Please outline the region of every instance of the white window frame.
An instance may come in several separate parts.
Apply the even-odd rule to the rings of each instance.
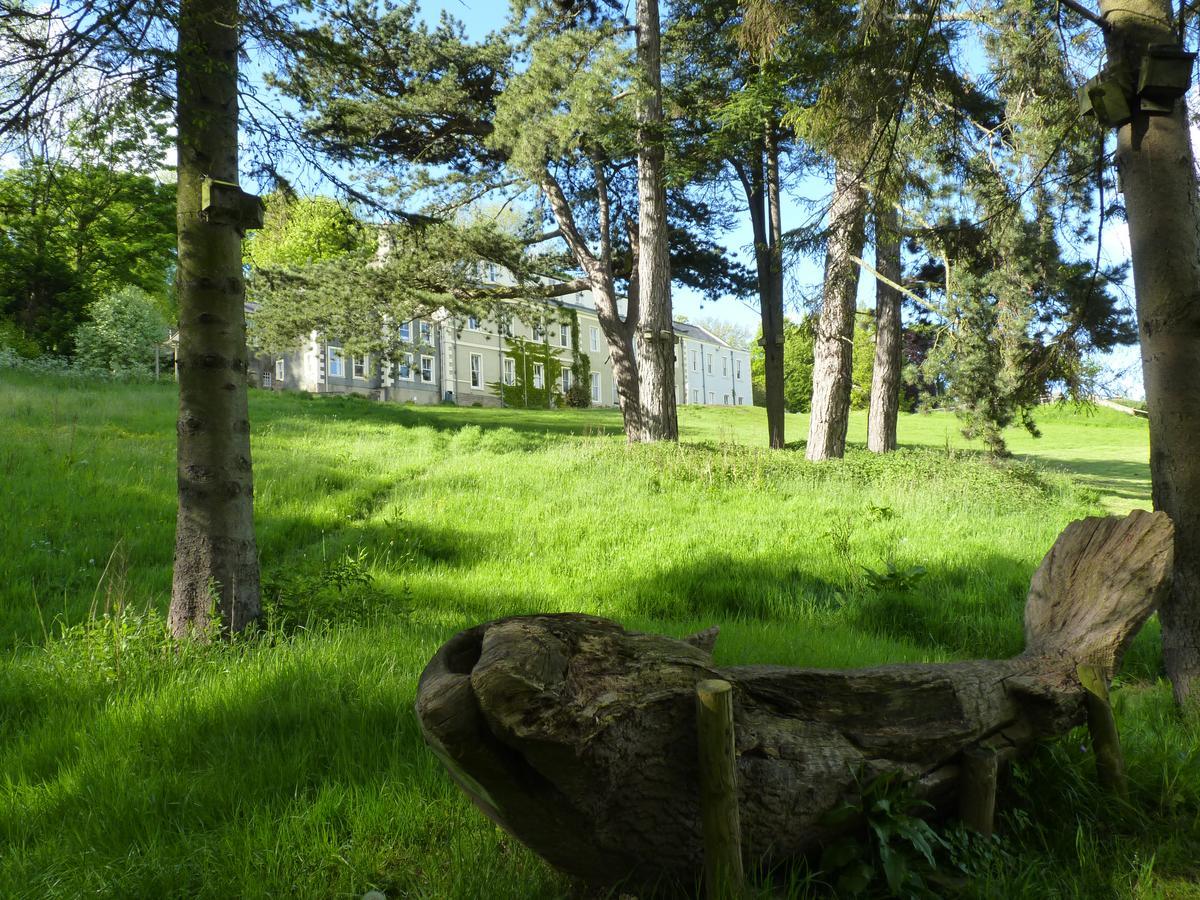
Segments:
[[[742,378],[742,361],[739,357],[736,361],[735,368],[736,379],[741,380]]]
[[[728,374],[728,359],[722,356],[722,376],[727,378]]]
[[[571,346],[571,325],[564,323],[560,325],[560,342],[563,347],[567,348]]]
[[[571,369],[564,367],[561,373],[561,381],[563,393],[565,394],[569,392],[571,387]]]
[[[412,338],[412,322],[402,322],[399,327],[399,333],[400,339],[406,342],[410,342]]]
[[[590,326],[590,348],[591,352],[599,352],[599,328],[595,326]]]
[[[480,330],[480,325],[478,317],[473,315],[467,317],[467,330],[477,331]]]
[[[715,405],[715,392],[709,390],[708,395],[708,405]]]
[[[284,357],[278,357],[275,362],[275,381],[279,382],[283,382],[286,376],[285,361]]]
[[[713,374],[713,356],[710,352],[707,356],[707,374]]]
[[[330,377],[336,377],[340,378],[344,377],[344,358],[340,347],[329,346],[327,349],[327,375]]]
[[[365,356],[361,357],[357,356],[351,356],[351,369],[353,377],[359,379],[368,379],[370,374],[369,358]]]
[[[422,354],[420,359],[421,363],[421,381],[424,383],[432,383],[434,380],[434,374],[433,370],[434,358],[431,356]],[[428,367],[426,364],[428,361]]]
[[[263,367],[260,372],[260,387],[267,389],[271,389],[273,386],[272,372],[269,368]]]
[[[590,376],[591,384],[591,399],[593,403],[602,403],[602,386],[600,373],[594,371]]]
[[[426,344],[432,344],[432,328],[431,323],[423,320],[418,320],[418,331],[421,343]]]
[[[724,396],[724,400],[723,405],[730,405],[730,399],[729,394],[725,394]]]
[[[504,384],[510,386],[514,385],[516,381],[515,372],[515,361],[512,357],[504,356],[502,360],[502,366],[503,380]]]
[[[698,353],[696,349],[691,349],[691,356],[692,372],[700,372],[699,366]]]
[[[475,389],[482,388],[483,384],[482,365],[482,354],[470,353],[470,377],[471,387]]]
[[[532,337],[535,342],[542,343],[546,336],[546,332],[542,325],[538,324],[534,324],[532,327]]]
[[[542,389],[544,385],[544,365],[541,363],[534,363],[533,368],[533,385],[535,389]]]
[[[414,379],[413,367],[414,361],[414,354],[410,352],[406,352],[402,354],[402,359],[397,368],[398,375],[397,376],[399,380],[410,381]],[[407,374],[404,373],[407,369]]]
[[[692,389],[692,404],[701,404],[701,393],[699,389]]]

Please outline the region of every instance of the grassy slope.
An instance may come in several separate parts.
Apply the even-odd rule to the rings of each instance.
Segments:
[[[721,623],[718,659],[828,666],[1013,653],[1020,647],[1020,611],[1030,573],[1063,524],[1104,502],[1118,509],[1145,502],[1145,423],[1103,411],[1089,418],[1050,410],[1041,442],[1014,436],[1014,450],[1078,469],[1105,498],[1024,463],[1000,468],[951,448],[962,443],[949,416],[905,417],[900,439],[911,448],[886,461],[857,450],[844,463],[821,466],[736,445],[761,442],[760,410],[683,409],[685,447],[625,448],[612,412],[547,413],[382,406],[359,401],[252,395],[260,548],[275,604],[270,644],[174,654],[162,640],[160,619],[126,614],[77,626],[46,644],[41,635],[87,619],[89,607],[161,610],[166,602],[173,525],[172,387],[85,387],[0,373],[0,469],[7,515],[0,533],[0,626],[16,643],[0,679],[0,895],[352,895],[377,885],[393,896],[558,896],[565,884],[474,814],[421,747],[411,712],[415,676],[440,642],[462,626],[509,612],[578,609],[673,634]],[[1159,827],[1138,836],[1143,820],[1107,821],[1088,807],[1086,761],[1068,754],[1055,776],[1031,774],[1039,798],[1059,791],[1064,801],[1016,830],[1021,859],[999,851],[976,868],[984,892],[991,877],[1006,895],[1049,880],[1070,896],[1139,896],[1195,874],[1196,729],[1172,723],[1161,685],[1123,692],[1126,739],[1142,805],[1155,810]],[[930,571],[913,591],[870,591],[862,571],[888,563]],[[1146,634],[1129,657],[1129,675],[1147,679],[1158,670],[1154,634]],[[798,416],[788,431],[802,437],[808,423]]]

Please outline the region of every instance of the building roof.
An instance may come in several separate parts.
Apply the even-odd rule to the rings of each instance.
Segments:
[[[736,349],[719,337],[701,326],[689,323],[674,321],[673,326],[676,333],[701,341],[714,344],[729,349]]]

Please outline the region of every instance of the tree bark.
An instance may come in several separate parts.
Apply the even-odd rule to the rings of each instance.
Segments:
[[[806,458],[815,462],[844,456],[852,388],[852,359],[858,276],[858,269],[851,257],[861,256],[864,240],[866,201],[866,191],[857,167],[839,160],[836,166],[826,254],[823,296],[814,349],[812,404]]]
[[[717,667],[711,658],[712,631],[683,640],[626,631],[614,622],[580,615],[529,616],[500,620],[462,632],[442,647],[420,677],[416,707],[423,734],[456,781],[484,813],[557,867],[595,882],[654,883],[666,876],[693,885],[704,865],[694,696],[697,682],[719,678],[733,685],[741,843],[748,860],[767,867],[802,853],[836,833],[826,814],[845,804],[860,804],[863,787],[881,775],[900,776],[919,798],[946,805],[955,800],[963,753],[979,748],[1007,760],[1046,736],[1059,735],[1085,720],[1084,690],[1075,671],[1081,660],[1093,661],[1110,676],[1123,651],[1164,593],[1171,570],[1172,530],[1166,515],[1138,510],[1126,518],[1086,519],[1069,525],[1034,576],[1026,611],[1027,650],[1015,659],[830,671],[764,666]]]
[[[1200,675],[1200,459],[1195,443],[1200,431],[1200,206],[1185,106],[1180,99],[1169,116],[1149,116],[1141,112],[1117,131],[1117,162],[1124,186],[1150,428],[1150,461],[1155,508],[1167,512],[1177,527],[1173,590],[1160,609],[1165,666],[1180,704],[1199,691]],[[1138,67],[1147,44],[1177,44],[1171,0],[1103,0],[1100,11],[1111,27],[1105,38],[1110,59]]]
[[[237,0],[183,0],[179,9],[177,91],[178,203],[178,297],[180,332],[178,367],[180,396],[177,457],[178,511],[170,628],[177,637],[239,631],[258,617],[260,610],[259,571],[253,519],[253,495],[247,391],[242,235],[237,226],[210,221],[201,211],[202,177],[238,182]]]
[[[627,307],[624,320],[619,312],[612,265],[611,212],[607,182],[602,160],[593,160],[593,172],[597,193],[600,239],[597,253],[593,253],[578,228],[573,213],[560,184],[547,170],[542,172],[539,186],[547,200],[564,239],[587,277],[596,304],[597,316],[609,349],[627,441],[632,442],[642,441],[644,432],[639,386],[639,369],[634,347],[634,334],[639,314],[639,288],[637,274],[638,245],[635,226],[630,226],[631,245],[634,256]]]
[[[664,164],[661,71],[661,42],[658,0],[637,0],[637,61],[645,83],[638,110],[638,153],[639,251],[638,274],[640,302],[636,342],[643,430],[640,439],[645,441],[678,440],[675,374],[675,340],[673,325]]]
[[[770,166],[764,166],[767,154],[765,150],[748,162],[730,161],[744,188],[752,227],[762,333],[760,341],[764,360],[764,390],[768,424],[769,447],[776,449],[785,447],[784,338],[782,300],[782,262],[781,258],[778,193],[778,154],[774,158],[774,204],[769,206],[767,186],[772,180]]]
[[[901,366],[901,296],[899,291],[881,279],[876,280],[876,338],[868,421],[868,450],[879,453],[896,450]],[[899,216],[894,210],[884,211],[881,207],[876,214],[876,264],[879,274],[898,284],[901,278]]]

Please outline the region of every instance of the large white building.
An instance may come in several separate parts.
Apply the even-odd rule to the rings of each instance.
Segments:
[[[399,338],[406,348],[398,364],[343,353],[340,342],[314,334],[300,351],[280,356],[257,356],[250,361],[252,383],[271,390],[294,389],[317,393],[355,393],[398,402],[503,405],[506,392],[512,405],[530,406],[530,390],[548,405],[561,405],[570,386],[576,352],[588,358],[587,394],[593,406],[617,405],[617,393],[609,353],[590,292],[586,291],[539,303],[532,313],[528,304],[493,318],[453,317],[444,311],[399,325]],[[700,326],[675,322],[677,402],[681,404],[750,405],[752,401],[749,352],[732,346]],[[559,370],[552,384],[547,384],[546,357],[557,360]]]

